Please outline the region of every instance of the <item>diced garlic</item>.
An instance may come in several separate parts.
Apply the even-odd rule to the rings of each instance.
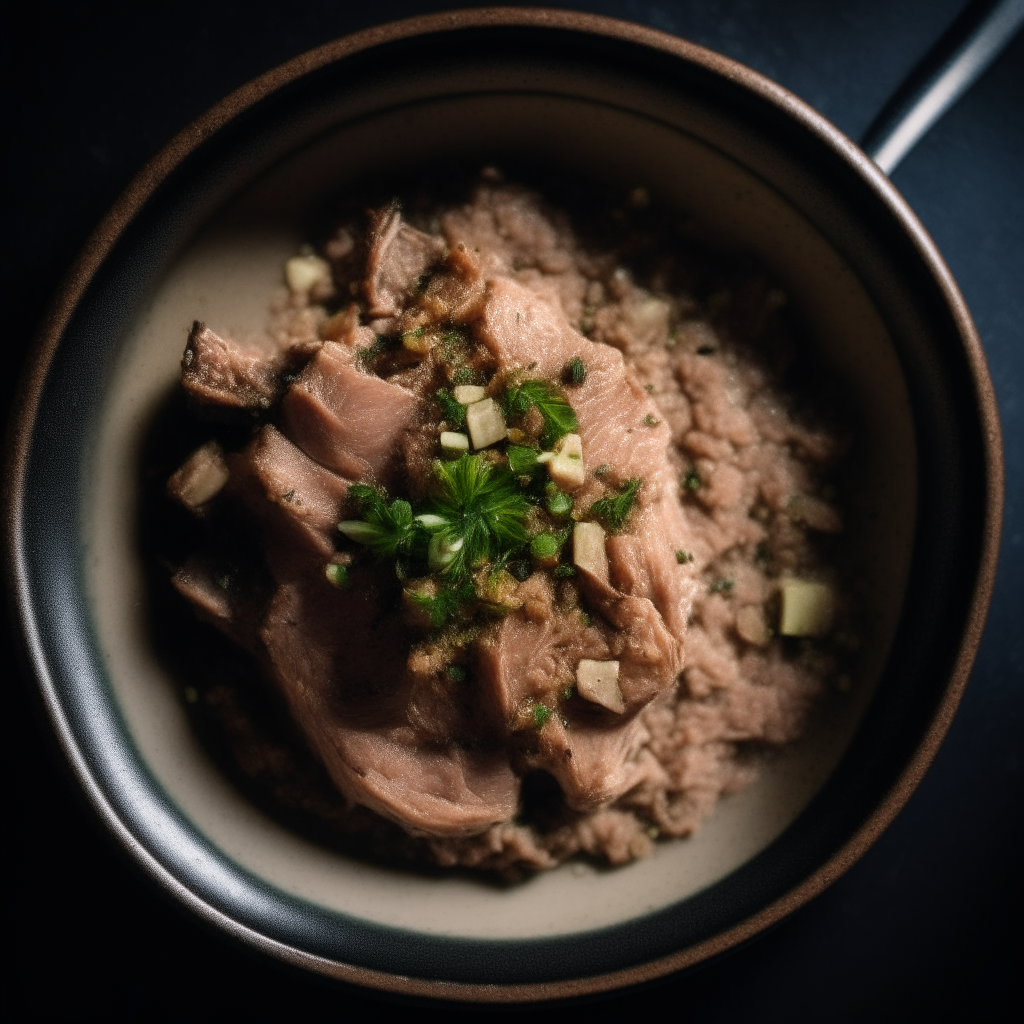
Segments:
[[[555,453],[548,463],[548,470],[551,478],[561,489],[570,491],[579,488],[585,481],[585,469],[583,461],[582,442],[579,434],[566,434],[556,446]]]
[[[575,523],[573,534],[573,559],[576,566],[606,583],[609,578],[609,566],[605,546],[605,531],[600,524],[592,522]]]
[[[555,453],[564,455],[568,457],[582,460],[583,454],[582,440],[579,434],[571,433],[563,436],[559,442],[555,445]]]
[[[183,505],[194,511],[217,495],[229,480],[230,474],[220,445],[215,442],[209,442],[196,450],[174,474],[168,484],[171,493],[180,500]]]
[[[331,286],[331,269],[329,264],[319,256],[311,255],[290,257],[285,264],[285,276],[288,287],[293,293],[307,293],[317,286]]]
[[[473,385],[460,385],[454,388],[454,398],[460,403],[467,406],[482,401],[486,396],[486,390],[483,386]]]
[[[582,460],[561,454],[557,454],[548,464],[549,477],[562,489],[568,491],[572,491],[577,489],[585,483],[585,469]]]
[[[492,398],[486,398],[467,407],[466,416],[468,430],[474,449],[481,449],[504,439],[507,434],[507,428],[500,408]]]
[[[578,664],[576,676],[577,691],[581,697],[619,714],[624,713],[625,705],[618,683],[619,671],[619,662],[582,659]]]
[[[402,345],[408,351],[421,355],[429,353],[434,343],[434,339],[429,335],[421,331],[410,331],[402,334]]]
[[[780,589],[782,597],[779,633],[786,636],[814,637],[826,635],[831,628],[835,610],[835,598],[831,587],[825,584],[794,578],[781,580]]]
[[[456,455],[468,452],[469,448],[469,438],[466,434],[455,432],[445,431],[440,433],[440,444],[443,452],[447,454]]]

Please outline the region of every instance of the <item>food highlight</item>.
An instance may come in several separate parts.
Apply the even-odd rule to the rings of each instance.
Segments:
[[[649,853],[653,839],[689,835],[719,800],[754,778],[758,750],[795,740],[824,685],[849,685],[844,666],[857,643],[835,565],[825,557],[844,526],[828,483],[844,447],[834,431],[804,423],[755,349],[787,341],[783,296],[755,272],[739,279],[738,292],[710,289],[691,250],[652,242],[643,189],[612,222],[618,245],[583,243],[564,214],[490,169],[467,201],[419,214],[416,227],[395,201],[339,228],[318,251],[305,251],[287,260],[270,353],[244,347],[198,322],[191,328],[182,364],[182,382],[196,417],[247,421],[248,441],[230,450],[217,438],[200,445],[170,478],[167,491],[207,530],[207,542],[173,571],[172,583],[197,611],[251,657],[256,674],[269,681],[339,797],[328,816],[339,831],[400,835],[411,859],[515,875],[586,854],[618,865]],[[623,257],[657,254],[643,286]],[[218,539],[255,537],[240,554]]]

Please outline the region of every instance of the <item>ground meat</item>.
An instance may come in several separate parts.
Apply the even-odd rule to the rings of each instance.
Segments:
[[[283,681],[291,712],[344,798],[321,779],[295,786],[289,748],[260,734],[241,697],[221,681],[200,704],[223,724],[243,774],[278,793],[274,799],[328,824],[331,834],[387,839],[399,859],[481,869],[513,877],[585,854],[618,865],[647,854],[655,837],[690,835],[721,797],[743,787],[756,775],[756,750],[797,739],[816,695],[844,671],[836,645],[776,637],[779,577],[791,572],[843,589],[830,539],[844,528],[828,483],[843,451],[842,433],[807,416],[781,375],[794,350],[781,295],[759,274],[696,255],[645,224],[621,225],[599,245],[526,188],[482,182],[467,201],[408,225],[394,203],[372,215],[363,279],[349,281],[358,227],[341,226],[323,250],[347,304],[333,311],[295,293],[275,300],[272,334],[282,354],[262,363],[198,324],[189,343],[184,382],[197,398],[262,411],[284,394],[278,426],[263,425],[248,448],[230,459],[235,496],[305,543],[303,559],[272,545],[267,560],[278,590],[253,649],[262,668]],[[611,578],[556,581],[535,572],[506,596],[506,618],[477,637],[480,676],[495,688],[495,706],[511,724],[526,700],[548,699],[581,657],[619,659],[628,714],[614,729],[589,720],[590,710],[574,697],[508,762],[493,751],[441,747],[477,727],[457,682],[469,648],[415,637],[369,598],[308,589],[303,566],[349,559],[331,553],[330,522],[353,478],[393,485],[405,471],[413,494],[424,489],[440,423],[425,403],[444,380],[438,364],[409,346],[379,346],[380,336],[416,336],[412,308],[440,323],[469,324],[480,345],[462,359],[463,372],[482,381],[528,359],[550,377],[578,350],[587,350],[587,384],[573,397],[589,462],[577,501],[593,501],[637,475],[646,481],[630,532],[608,542]],[[331,732],[318,709],[348,698],[327,686],[339,657],[370,693],[384,671],[406,678],[402,721],[350,702],[351,726]],[[231,636],[232,595],[214,584],[201,554],[176,573],[175,586],[204,616]],[[372,623],[378,660],[351,659],[336,621]],[[366,806],[424,837],[400,841]],[[544,429],[536,414],[517,425],[527,442]],[[400,793],[403,778],[420,773],[428,789]],[[426,827],[432,813],[452,819],[443,829]],[[602,616],[592,627],[581,610],[581,600]],[[401,768],[375,775],[382,756]],[[277,476],[265,453],[283,451]]]

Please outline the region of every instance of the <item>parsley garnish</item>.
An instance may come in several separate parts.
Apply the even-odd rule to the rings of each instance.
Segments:
[[[631,479],[626,481],[618,495],[607,495],[593,503],[590,509],[590,515],[602,521],[608,530],[613,533],[621,531],[633,507],[636,495],[642,484],[641,479]]]
[[[408,598],[426,611],[432,626],[436,629],[440,629],[458,616],[463,605],[472,602],[475,597],[475,589],[471,581],[465,580],[454,586],[441,587],[436,595],[412,590],[406,590]]]
[[[504,404],[507,419],[523,414],[535,405],[543,417],[545,426],[539,442],[546,448],[550,448],[563,436],[578,430],[578,422],[572,407],[558,388],[552,382],[541,380],[528,380],[511,386],[507,391]]]
[[[710,593],[728,592],[732,590],[734,586],[734,580],[730,578],[726,578],[715,581],[709,588]]]
[[[504,467],[489,464],[478,455],[464,455],[454,462],[435,463],[435,476],[439,494],[428,504],[427,513],[443,521],[431,527],[431,532],[448,543],[450,549],[462,541],[445,571],[455,577],[463,575],[476,564],[493,560],[508,551],[521,547],[528,538],[523,521],[529,507],[527,499],[518,488],[513,474]]]
[[[356,501],[361,513],[361,520],[352,520],[339,523],[339,530],[351,539],[370,547],[380,558],[397,559],[409,557],[417,541],[423,539],[423,530],[421,525],[414,521],[411,505],[406,500],[396,499],[389,503],[383,491],[365,484],[352,484],[348,493],[350,500]]]
[[[691,468],[686,474],[683,481],[684,487],[690,490],[695,491],[699,489],[702,482],[695,468]]]
[[[581,358],[578,355],[567,363],[563,373],[563,377],[566,383],[574,386],[578,386],[582,384],[586,377],[586,368]]]
[[[518,475],[531,474],[537,465],[537,454],[533,449],[514,445],[509,445],[506,450],[506,454],[512,472]]]
[[[465,426],[466,420],[466,407],[457,401],[449,390],[442,388],[435,391],[435,399],[443,411],[443,417],[452,430],[456,430]]]

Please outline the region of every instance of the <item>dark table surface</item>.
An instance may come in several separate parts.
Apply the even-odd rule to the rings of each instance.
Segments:
[[[982,1012],[1019,1003],[1021,937],[1024,676],[1024,33],[897,169],[894,180],[941,248],[971,307],[989,359],[1002,414],[1007,464],[1006,515],[998,580],[984,640],[961,708],[935,762],[903,812],[867,855],[829,890],[766,934],[727,956],[649,988],[608,997],[604,1009],[634,1014],[667,1002],[679,1013],[709,1021],[923,1019],[941,1009]],[[2,276],[8,319],[0,336],[8,361],[0,399],[8,409],[28,342],[59,280],[94,225],[144,162],[181,128],[236,86],[300,52],[360,27],[458,4],[380,1],[355,5],[317,0],[236,3],[183,1],[155,6],[24,5],[20,31],[6,31],[2,46],[8,140]],[[30,678],[17,671],[16,640],[8,628],[3,635],[9,705],[3,734],[17,863],[9,878],[14,981],[0,998],[22,1000],[20,1017],[253,1018],[375,1012],[381,997],[303,974],[252,954],[189,917],[154,888],[109,839],[78,792],[55,747]],[[558,5],[622,17],[686,37],[749,64],[795,92],[857,139],[891,92],[958,14],[965,0],[842,0],[682,0],[662,3],[609,1]]]

